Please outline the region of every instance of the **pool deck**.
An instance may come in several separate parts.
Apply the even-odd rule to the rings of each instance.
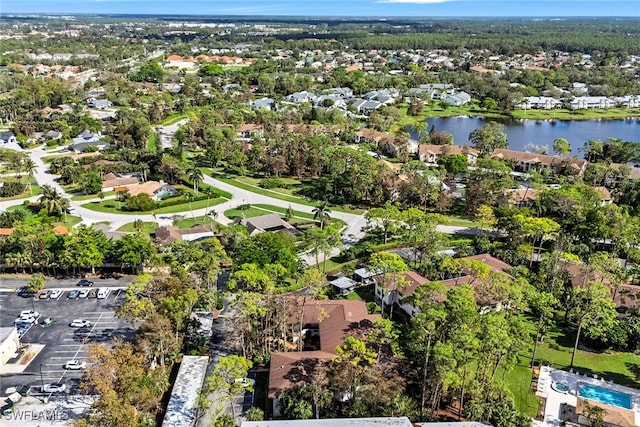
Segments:
[[[540,371],[537,388],[536,395],[540,397],[546,398],[546,405],[544,411],[544,420],[533,425],[540,426],[561,426],[561,408],[563,404],[575,407],[577,404],[577,393],[578,383],[584,383],[609,389],[618,392],[630,395],[632,403],[630,411],[633,411],[636,425],[640,425],[640,390],[638,390],[603,380],[603,379],[555,369],[549,367],[543,366]],[[569,393],[556,392],[552,387],[552,383],[565,383],[569,388]]]

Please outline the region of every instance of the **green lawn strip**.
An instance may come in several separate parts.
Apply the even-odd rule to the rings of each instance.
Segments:
[[[143,222],[143,226],[140,231],[145,234],[150,234],[154,232],[158,225],[156,222]],[[130,222],[120,227],[117,231],[124,232],[135,232],[139,231],[134,227],[134,222]]]
[[[545,120],[586,120],[609,119],[622,119],[630,117],[636,117],[640,116],[640,108],[614,108],[610,109],[570,110],[558,109],[560,110],[516,110],[512,111],[513,118],[518,119]]]
[[[94,193],[96,194],[86,194],[74,196],[70,197],[72,201],[82,201],[94,199],[99,198],[98,193]],[[117,195],[115,191],[108,191],[110,192],[105,192],[103,193],[105,198],[108,197]]]
[[[288,195],[271,190],[264,189],[257,186],[244,183],[234,178],[227,178],[220,175],[215,175],[214,173],[213,177],[226,183],[242,189],[266,196],[293,203],[315,207],[319,205],[320,201],[312,201],[295,196]],[[336,206],[330,206],[329,208],[334,211],[355,214],[360,214],[364,211],[360,209],[352,209]],[[212,174],[212,170],[208,168],[203,168],[203,172],[209,175]]]
[[[158,137],[156,133],[151,133],[147,140],[147,148],[150,152],[155,153],[157,152],[158,141]]]
[[[514,397],[514,402],[517,410],[529,416],[534,417],[539,413],[540,405],[540,401],[532,391],[531,385],[532,377],[532,372],[527,363],[525,367],[522,363],[520,363],[509,371],[499,370],[496,373],[496,377],[499,381],[503,381],[504,385],[511,391]]]
[[[272,213],[268,211],[257,207],[252,205],[249,209],[238,209],[236,208],[225,211],[224,214],[226,217],[233,220],[234,219],[242,217],[247,218],[252,218]]]
[[[179,113],[168,116],[167,118],[162,121],[161,125],[165,126],[174,124],[183,119],[189,118],[189,114],[190,113],[187,112],[183,113]]]
[[[186,229],[191,228],[197,225],[212,225],[212,219],[207,216],[199,216],[201,217],[196,216],[195,218],[188,216],[178,221],[176,226],[181,229]]]
[[[355,292],[351,292],[345,296],[345,299],[350,300],[355,300],[360,301],[362,300],[359,295]]]
[[[82,221],[82,218],[77,216],[69,215],[63,215],[62,220],[63,221],[59,221],[52,223],[53,227],[60,225],[61,225],[69,229],[71,228]]]
[[[474,221],[467,219],[458,217],[450,216],[445,216],[446,220],[445,225],[457,226],[464,227],[475,228],[479,228],[480,224]]]
[[[213,198],[208,201],[207,200],[193,201],[189,207],[189,203],[181,203],[181,204],[154,209],[155,214],[180,213],[189,213],[190,210],[195,210],[214,206],[225,202],[227,199],[217,198]],[[145,214],[151,214],[152,211],[140,212],[135,212],[125,211],[120,208],[120,203],[115,200],[106,200],[104,201],[87,203],[82,205],[82,207],[99,212],[136,215]],[[122,203],[122,207],[126,204]]]

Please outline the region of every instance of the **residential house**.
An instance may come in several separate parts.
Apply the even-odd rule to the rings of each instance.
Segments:
[[[344,98],[340,97],[339,95],[333,94],[327,95],[321,95],[315,98],[313,102],[315,106],[322,107],[346,108],[347,104]]]
[[[583,96],[574,98],[570,103],[570,107],[572,110],[583,109],[605,109],[612,108],[616,107],[616,102],[613,100],[603,96]]]
[[[601,204],[601,205],[605,206],[604,205],[613,203],[613,198],[610,192],[606,187],[602,186],[598,186],[593,188],[600,194],[602,199]]]
[[[259,124],[243,124],[237,129],[236,133],[238,138],[246,140],[250,140],[254,137],[262,137],[264,132],[264,127]]]
[[[383,89],[375,90],[368,92],[361,97],[366,100],[377,101],[384,105],[389,105],[394,103],[396,98],[399,96],[399,91],[393,87],[389,89]]]
[[[620,106],[628,108],[636,108],[640,107],[640,95],[626,95],[628,96],[617,97],[613,99],[620,105]]]
[[[264,232],[288,232],[296,235],[300,233],[296,228],[281,218],[280,214],[275,213],[249,218],[240,219],[239,223],[247,228],[250,236]]]
[[[50,130],[43,135],[43,138],[47,141],[60,140],[62,137],[62,133],[58,131]]]
[[[492,310],[499,310],[510,307],[510,302],[501,300],[495,296],[486,294],[480,285],[491,279],[492,274],[505,274],[509,279],[513,278],[505,272],[513,267],[490,255],[485,253],[460,259],[467,260],[480,261],[489,267],[489,277],[485,279],[480,279],[471,271],[458,272],[455,277],[450,277],[440,281],[443,286],[448,289],[455,286],[466,284],[471,285],[474,289],[476,299],[482,314]],[[377,301],[383,301],[386,308],[393,304],[401,309],[401,313],[411,316],[415,315],[419,310],[410,302],[410,297],[414,294],[418,287],[430,281],[413,271],[404,274],[402,278],[403,286],[399,286],[387,277],[387,284],[383,285],[385,279],[383,274],[374,276],[375,290],[375,297]],[[443,294],[438,299],[443,301],[447,296]]]
[[[453,85],[449,84],[422,84],[418,86],[420,87],[408,89],[410,93],[417,96],[425,93],[428,98],[432,100],[436,99],[440,100],[444,100],[448,94],[453,93]]]
[[[109,173],[104,175],[101,189],[102,192],[117,191],[126,190],[126,188],[138,184],[138,178],[134,177],[122,177],[113,173]]]
[[[579,174],[583,173],[587,163],[585,159],[579,159],[575,157],[567,158],[543,154],[525,152],[505,149],[495,149],[491,155],[491,159],[504,160],[514,164],[516,170],[524,172],[550,170],[556,172],[565,167],[569,167],[573,169]]]
[[[460,91],[450,94],[445,97],[444,102],[450,105],[455,106],[459,106],[467,104],[471,101],[471,96],[467,93],[463,91]]]
[[[399,140],[394,136],[387,133],[377,131],[366,128],[363,128],[354,133],[354,141],[358,143],[370,143],[374,144],[384,153],[393,157],[396,157],[401,149]]]
[[[546,110],[562,108],[562,103],[561,101],[551,97],[537,96],[533,97],[525,97],[521,103],[516,106],[516,108],[523,109],[542,109]]]
[[[336,95],[346,100],[353,98],[353,92],[350,88],[346,87],[341,87],[337,88],[334,88],[328,89],[325,93]]]
[[[195,241],[215,236],[210,225],[200,224],[202,225],[197,225],[188,229],[182,229],[172,226],[162,226],[155,229],[155,241],[161,246],[167,246],[176,241]]]
[[[528,207],[532,205],[537,199],[538,194],[539,190],[532,188],[528,188],[524,189],[508,189],[504,190],[504,197],[506,203],[517,207]]]
[[[6,131],[4,132],[0,132],[0,144],[7,143],[16,143],[17,141],[16,137],[14,133],[10,131]]]
[[[307,300],[304,304],[304,313],[299,312],[302,305],[302,299],[293,301],[289,315],[290,330],[297,331],[291,339],[295,342],[301,337],[305,337],[303,351],[295,352],[272,352],[269,375],[268,398],[272,401],[273,415],[277,418],[281,413],[278,397],[283,391],[304,383],[310,380],[316,367],[321,363],[331,360],[336,355],[336,348],[342,345],[346,336],[356,333],[365,335],[379,315],[369,315],[365,301],[345,300]],[[298,331],[301,314],[303,327]]]
[[[271,110],[275,108],[275,100],[265,97],[263,98],[258,99],[251,101],[250,101],[249,105],[255,110],[263,109],[267,109]]]
[[[367,115],[383,106],[383,104],[377,101],[372,100],[360,99],[355,99],[352,105],[358,113]]]
[[[468,146],[444,145],[421,144],[418,149],[418,155],[420,160],[426,163],[433,164],[437,164],[440,159],[445,155],[458,154],[465,155],[470,165],[475,164],[478,158],[478,153],[476,149]]]
[[[301,92],[296,92],[289,95],[285,97],[286,102],[299,103],[312,102],[316,99],[317,95],[313,93],[306,91],[299,91]]]
[[[341,276],[334,279],[327,283],[331,286],[331,287],[334,292],[339,296],[345,296],[353,292],[359,283],[350,278],[345,276]]]
[[[96,99],[92,98],[87,101],[87,103],[88,107],[102,110],[110,108],[114,105],[111,101],[102,99]]]
[[[163,198],[175,195],[178,192],[173,187],[167,184],[162,181],[145,181],[147,182],[131,185],[127,187],[127,192],[131,197],[136,196],[142,193],[146,194],[154,200],[158,201]]]
[[[102,136],[100,132],[94,133],[88,130],[85,130],[80,134],[76,137],[72,139],[72,143],[70,148],[76,153],[80,153],[84,151],[87,146],[93,146],[98,147],[99,151],[109,145],[105,142],[101,141]]]

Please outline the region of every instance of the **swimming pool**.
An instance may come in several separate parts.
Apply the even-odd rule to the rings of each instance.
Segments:
[[[568,393],[570,390],[567,384],[562,382],[555,382],[551,384],[551,388],[556,391],[562,393]]]
[[[588,399],[602,403],[626,409],[632,409],[632,400],[630,395],[605,388],[588,384],[582,383],[578,386],[579,392],[579,396]]]

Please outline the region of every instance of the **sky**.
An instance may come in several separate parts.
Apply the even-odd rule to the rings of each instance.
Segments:
[[[584,0],[580,1],[554,0],[232,0],[31,0],[0,0],[0,15],[22,13],[37,14],[151,14],[200,15],[256,15],[301,16],[404,17],[501,17],[508,16],[539,17],[588,16],[606,17],[610,16],[623,17],[640,17],[640,0]]]

